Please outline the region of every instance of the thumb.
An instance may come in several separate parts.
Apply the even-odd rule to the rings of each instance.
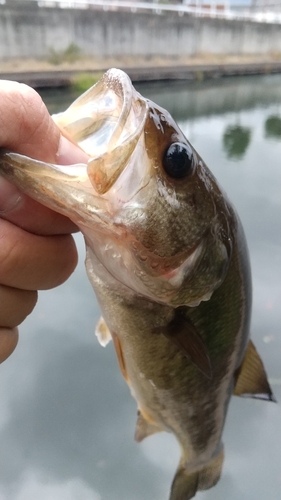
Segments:
[[[87,161],[88,157],[82,150],[64,137],[50,115],[46,107],[39,94],[32,88],[20,83],[7,81],[0,81],[1,105],[0,136],[0,146],[13,151],[43,161],[53,163],[68,164]]]
[[[38,93],[34,90],[26,85],[15,82],[0,81],[1,103],[0,140],[0,146],[25,155],[47,162],[55,162],[60,140],[60,132],[48,112],[46,107]]]

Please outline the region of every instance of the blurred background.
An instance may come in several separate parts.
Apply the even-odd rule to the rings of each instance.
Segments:
[[[281,38],[280,34],[281,12],[281,0],[185,0],[181,2],[164,0],[156,2],[130,0],[77,0],[73,2],[60,1],[10,0],[0,0],[0,71],[3,78],[15,78],[37,87],[66,85],[71,82],[88,78],[86,86],[109,67],[115,65],[127,70],[134,81],[173,79],[201,79],[207,77],[218,77],[223,75],[254,74],[280,72],[281,56]]]
[[[281,285],[281,167],[281,2],[276,0],[233,0],[173,2],[84,1],[66,2],[0,0],[0,77],[22,81],[37,88],[51,113],[62,111],[84,90],[96,81],[104,70],[113,65],[127,70],[139,92],[169,110],[193,145],[204,159],[238,210],[246,232],[251,256],[254,292],[252,327],[252,338],[265,364],[278,404],[232,397],[224,433],[225,462],[221,480],[216,487],[197,496],[198,500],[281,500],[281,318],[280,307]],[[93,334],[100,312],[84,269],[84,243],[80,234],[76,238],[80,259],[76,271],[64,285],[54,290],[40,293],[37,307],[20,328],[20,341],[15,353],[0,367],[0,500],[166,500],[179,457],[179,449],[172,436],[163,434],[152,436],[138,446],[133,439],[136,416],[136,405],[118,369],[113,346],[101,347]]]

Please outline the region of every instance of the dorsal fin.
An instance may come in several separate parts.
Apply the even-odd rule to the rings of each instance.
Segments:
[[[249,397],[271,401],[276,401],[269,384],[267,378],[263,363],[252,341],[250,340],[242,363],[236,373],[236,381],[234,391],[234,395]]]
[[[175,344],[176,344],[183,354],[210,380],[212,377],[212,370],[209,355],[206,347],[201,337],[194,326],[189,319],[186,318],[182,313],[178,313],[165,329],[158,329]]]

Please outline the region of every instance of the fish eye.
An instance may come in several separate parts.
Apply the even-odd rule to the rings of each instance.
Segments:
[[[171,177],[177,179],[181,179],[192,173],[194,164],[193,157],[193,152],[191,146],[188,144],[184,144],[179,142],[175,142],[170,145],[166,151],[163,158],[163,166],[167,174]]]

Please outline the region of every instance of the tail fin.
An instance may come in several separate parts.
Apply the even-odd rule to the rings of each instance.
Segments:
[[[194,497],[198,489],[200,472],[197,471],[189,474],[187,470],[180,466],[177,471],[172,484],[171,491],[170,500],[188,500]]]
[[[203,468],[196,471],[190,472],[180,464],[173,481],[171,489],[170,500],[188,500],[194,497],[197,491],[208,489],[215,485],[220,478],[224,455],[223,450]]]

